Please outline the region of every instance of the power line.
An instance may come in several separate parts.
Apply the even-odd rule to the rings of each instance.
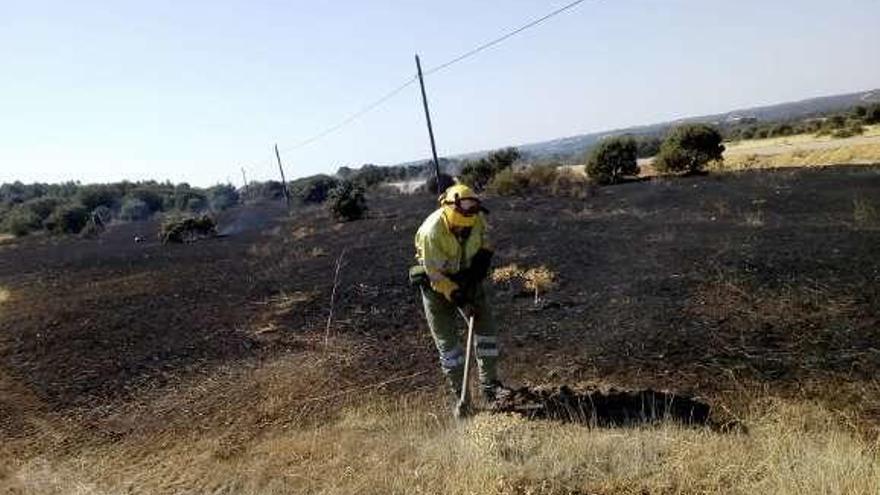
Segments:
[[[485,43],[450,60],[438,66],[424,72],[424,75],[430,75],[468,58],[484,50],[500,43],[520,33],[570,9],[587,0],[576,0],[550,13],[527,24],[513,30],[495,39]]]
[[[319,133],[292,146],[284,148],[280,151],[289,151],[301,148],[318,140],[329,134],[330,134],[343,127],[386,102],[417,81],[417,76],[414,75],[404,83],[387,93],[378,99],[360,109],[339,122],[327,128]]]
[[[549,19],[565,12],[586,1],[587,0],[575,0],[545,15],[492,40],[482,44],[468,51],[424,72],[425,76],[436,73],[466,59],[471,57],[484,50],[501,43],[506,40]],[[418,77],[413,75],[403,83],[376,100],[368,104],[337,123],[310,137],[294,145],[281,149],[281,151],[290,151],[302,148],[344,127],[383,104],[417,81]]]

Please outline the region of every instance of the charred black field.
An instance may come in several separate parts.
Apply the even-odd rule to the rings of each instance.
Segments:
[[[585,200],[547,197],[488,197],[497,267],[546,268],[555,277],[537,296],[516,284],[498,283],[492,295],[501,332],[503,378],[514,386],[611,386],[633,390],[665,391],[709,403],[716,421],[740,414],[756,391],[816,401],[850,416],[868,431],[880,424],[876,379],[880,364],[880,166],[781,170],[653,180],[593,189]],[[31,238],[0,245],[0,286],[7,294],[0,306],[0,437],[23,440],[40,430],[35,418],[63,418],[104,439],[133,434],[145,425],[118,427],[108,413],[165,393],[186,380],[238,366],[253,366],[279,355],[302,356],[303,367],[314,353],[351,351],[323,362],[319,408],[331,416],[338,401],[365,390],[390,395],[435,395],[443,384],[417,295],[407,282],[414,231],[436,204],[431,196],[401,196],[384,193],[371,195],[367,219],[337,224],[321,209],[297,209],[288,216],[280,204],[240,206],[217,219],[222,236],[190,244],[164,245],[156,239],[156,223],[131,223],[112,227],[97,240]],[[297,412],[286,409],[259,418],[263,425],[289,421]],[[341,265],[332,320],[327,322],[337,261]],[[181,412],[165,411],[156,416],[182,428]],[[217,398],[213,414],[230,414],[228,404]],[[312,404],[315,389],[301,391],[300,402]]]

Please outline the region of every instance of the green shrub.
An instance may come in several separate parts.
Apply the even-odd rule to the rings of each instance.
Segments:
[[[725,147],[721,144],[722,137],[718,130],[706,124],[686,124],[673,129],[662,145],[661,150],[654,162],[655,168],[661,172],[677,172],[696,173],[701,171],[710,161],[722,161]]]
[[[624,136],[605,139],[592,149],[587,158],[586,165],[586,173],[590,179],[599,184],[611,184],[621,182],[625,176],[638,175],[639,169],[637,162],[638,147],[636,142],[632,137]]]
[[[582,177],[556,167],[545,165],[538,165],[521,170],[515,171],[511,169],[504,170],[495,175],[495,176],[487,187],[487,191],[503,196],[523,196],[533,194],[541,194],[551,196],[582,198],[586,196],[586,180]]]
[[[38,198],[32,199],[21,204],[21,206],[30,210],[36,215],[40,223],[48,217],[58,206],[64,202],[62,199],[54,197],[42,197]]]
[[[141,199],[129,196],[124,198],[121,206],[119,215],[122,220],[129,221],[139,221],[148,219],[153,213],[150,207],[150,205]]]
[[[118,184],[100,185],[93,185],[85,186],[80,191],[78,195],[78,202],[89,211],[91,211],[100,206],[105,206],[112,209],[122,198],[121,189]]]
[[[362,218],[367,210],[366,202],[363,188],[354,184],[349,181],[343,181],[328,193],[328,198],[329,210],[336,219],[340,221],[352,221]]]
[[[329,193],[342,182],[338,179],[324,174],[320,174],[293,181],[290,185],[290,190],[292,198],[300,203],[309,204],[317,204],[324,203],[328,198]]]
[[[652,136],[641,136],[636,138],[637,148],[637,158],[648,158],[656,155],[659,151],[662,141],[660,138]]]
[[[485,189],[489,192],[503,196],[510,196],[523,195],[528,192],[528,181],[523,174],[510,169],[506,169],[501,171],[495,175],[487,185]]]
[[[32,210],[21,205],[18,205],[5,214],[2,227],[4,231],[16,236],[23,236],[33,231],[41,228],[41,220],[37,214]]]
[[[496,174],[511,167],[521,156],[520,152],[515,148],[505,148],[505,149],[494,151],[487,156],[478,160],[472,161],[465,161],[460,174],[459,178],[461,182],[468,185],[476,191],[483,191],[488,184]]]
[[[88,209],[83,205],[76,203],[67,203],[58,206],[46,219],[43,223],[44,227],[50,232],[58,234],[74,234],[79,233],[90,219],[90,214]]]

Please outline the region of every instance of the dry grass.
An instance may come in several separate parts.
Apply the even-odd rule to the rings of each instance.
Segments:
[[[723,170],[740,170],[762,168],[798,167],[809,166],[823,166],[841,164],[871,164],[880,162],[880,144],[864,144],[858,145],[808,151],[798,150],[770,155],[746,154],[738,154],[725,157]]]
[[[538,267],[525,269],[521,268],[516,264],[510,264],[494,270],[491,275],[491,280],[496,284],[511,284],[520,283],[524,289],[528,290],[534,294],[534,302],[537,306],[540,300],[540,295],[547,292],[557,285],[557,274],[543,265]]]
[[[0,288],[0,304],[7,302],[10,298],[11,297],[11,293],[8,289],[1,287]]]
[[[851,138],[841,139],[828,136],[817,136],[813,134],[802,134],[789,136],[744,140],[725,144],[728,153],[736,153],[754,150],[762,150],[767,148],[809,146],[819,144],[834,146],[854,141],[857,142],[863,141],[880,136],[880,125],[865,126],[865,131],[862,135]]]
[[[768,400],[748,417],[749,434],[729,434],[669,425],[631,429],[588,429],[577,425],[527,421],[517,416],[483,414],[461,425],[438,416],[420,400],[404,399],[393,402],[379,400],[344,409],[335,420],[325,424],[272,430],[244,441],[232,431],[219,428],[180,437],[161,436],[136,442],[111,443],[84,450],[70,457],[58,459],[45,455],[7,463],[5,477],[0,476],[0,486],[14,493],[53,494],[167,493],[306,494],[438,494],[692,493],[791,494],[825,493],[872,494],[880,484],[880,458],[877,444],[855,436],[828,411],[810,404]]]

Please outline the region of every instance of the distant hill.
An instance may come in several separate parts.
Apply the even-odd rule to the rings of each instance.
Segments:
[[[627,134],[650,136],[662,134],[670,127],[684,123],[708,123],[718,125],[734,123],[742,119],[754,119],[758,121],[773,121],[801,119],[844,110],[862,104],[880,102],[880,89],[854,93],[820,97],[773,105],[735,110],[724,113],[686,118],[649,125],[624,128],[594,133],[584,134],[517,146],[524,155],[532,159],[545,160],[579,160],[583,153],[601,139],[612,135]],[[455,159],[475,158],[485,155],[487,151],[481,151],[448,157]]]

